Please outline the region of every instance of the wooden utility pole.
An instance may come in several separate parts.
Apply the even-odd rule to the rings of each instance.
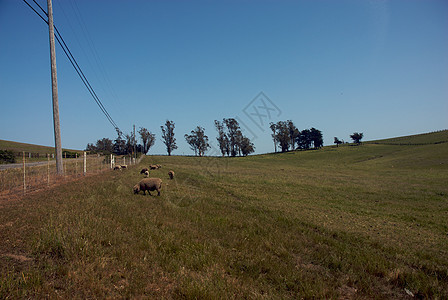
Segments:
[[[49,33],[50,47],[51,68],[52,90],[53,117],[54,127],[55,149],[56,155],[56,159],[57,175],[61,176],[63,173],[62,148],[61,143],[60,125],[59,116],[58,93],[57,84],[56,59],[54,33],[53,17],[52,4],[51,0],[47,0]]]

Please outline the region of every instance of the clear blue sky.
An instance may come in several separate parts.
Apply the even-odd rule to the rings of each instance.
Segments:
[[[93,87],[114,120],[123,132],[129,133],[134,125],[147,128],[157,135],[156,145],[149,153],[165,153],[160,127],[167,119],[175,121],[178,149],[172,154],[193,154],[183,136],[199,125],[204,127],[212,145],[217,148],[214,120],[235,117],[242,121],[245,134],[252,138],[258,153],[273,152],[273,146],[267,122],[291,119],[300,130],[315,127],[323,132],[325,145],[332,144],[334,136],[347,141],[353,132],[364,132],[364,140],[369,140],[420,133],[448,128],[448,1],[359,1],[236,1],[121,1],[53,0],[54,21]],[[0,139],[54,146],[52,119],[48,27],[22,0],[0,0]],[[57,44],[57,60],[60,110],[63,148],[82,149],[104,136],[115,140],[116,132],[95,103]],[[267,111],[260,108],[261,99],[254,99],[262,91],[270,100],[266,105],[278,109]],[[256,107],[266,117],[251,115]],[[37,0],[45,9],[47,1]]]

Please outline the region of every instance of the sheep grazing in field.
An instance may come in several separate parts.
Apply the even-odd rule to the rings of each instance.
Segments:
[[[148,191],[148,194],[151,195],[150,191],[154,191],[155,189],[158,193],[158,196],[160,196],[160,192],[162,187],[162,180],[159,178],[144,178],[138,183],[133,187],[134,194],[138,194],[141,190],[146,196],[146,191]]]
[[[121,170],[121,166],[119,165],[118,165],[114,167],[113,170]]]
[[[127,165],[121,165],[122,170],[123,169],[127,169]]]
[[[174,177],[174,171],[170,170],[168,173],[169,178],[172,180]]]
[[[158,169],[161,169],[162,167],[163,166],[158,164],[156,165]]]
[[[151,165],[149,166],[150,170],[154,170],[158,169],[157,165]]]
[[[149,171],[145,171],[144,175],[146,176],[144,177],[149,177]]]
[[[141,174],[145,174],[145,172],[149,172],[148,168],[143,168],[140,173]]]

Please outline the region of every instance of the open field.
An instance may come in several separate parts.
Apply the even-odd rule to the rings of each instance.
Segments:
[[[0,201],[0,298],[54,298],[58,297],[83,298],[280,298],[364,298],[395,299],[417,297],[448,299],[448,143],[439,143],[440,137],[435,134],[425,136],[425,145],[407,145],[367,144],[356,146],[329,147],[316,151],[261,155],[243,158],[181,157],[153,156],[145,158],[140,165],[121,172],[108,172],[62,185],[45,192],[29,195],[19,201]],[[151,176],[163,178],[164,185],[161,197],[132,193],[132,187],[141,177],[139,169],[151,163],[163,164],[163,169],[151,171]],[[173,169],[177,176],[171,182],[167,175],[168,169]]]

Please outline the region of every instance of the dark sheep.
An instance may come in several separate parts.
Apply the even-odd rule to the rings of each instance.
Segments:
[[[151,165],[149,166],[150,170],[154,170],[158,169],[158,166],[156,165]]]
[[[169,178],[172,180],[174,177],[174,171],[170,170],[168,173]]]
[[[145,174],[146,171],[149,171],[148,168],[143,168],[140,173],[141,174]]]
[[[148,191],[148,194],[151,195],[150,191],[152,191],[156,190],[158,192],[158,196],[160,196],[160,192],[162,187],[162,180],[159,178],[144,178],[138,183],[133,187],[134,194],[141,192],[139,191],[143,191],[146,196],[146,191]]]

